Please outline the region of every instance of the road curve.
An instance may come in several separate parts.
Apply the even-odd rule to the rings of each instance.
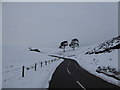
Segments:
[[[54,88],[80,88],[84,90],[86,90],[88,88],[119,88],[118,86],[111,84],[91,74],[85,70],[81,67],[79,65],[75,60],[69,59],[64,59],[64,61],[58,66],[53,74],[51,81],[49,83],[49,89]]]

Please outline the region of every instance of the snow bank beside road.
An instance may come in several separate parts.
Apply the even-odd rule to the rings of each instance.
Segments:
[[[71,50],[66,50],[66,52],[65,53],[61,52],[58,53],[58,55],[63,56],[67,58],[71,58],[75,60],[79,63],[79,65],[85,69],[89,72],[109,82],[113,84],[119,85],[118,84],[118,83],[120,79],[120,72],[118,70],[118,50],[120,47],[120,36],[119,36],[117,37],[116,37],[112,39],[100,44],[101,45],[94,45],[86,47],[81,47],[73,51]],[[98,71],[98,69],[100,66],[100,71]]]
[[[87,71],[93,74],[94,75],[99,77],[108,82],[113,84],[118,85],[119,80],[116,79],[112,77],[105,75],[106,74],[96,72],[96,71],[100,65],[100,67],[110,67],[114,69],[118,72],[119,72],[118,69],[118,50],[115,50],[109,53],[105,53],[95,54],[86,55],[84,50],[89,50],[86,48],[90,48],[88,47],[82,47],[84,48],[80,47],[82,48],[77,49],[74,51],[66,52],[59,55],[59,54],[57,55],[63,57],[64,55],[64,58],[69,58],[73,59],[77,61],[79,65]],[[119,78],[120,78],[119,75],[120,77],[120,73],[116,76]],[[107,72],[110,74],[112,73]]]
[[[3,83],[3,88],[48,88],[49,84],[49,82],[51,79],[52,75],[54,72],[56,68],[62,61],[63,60],[58,60],[60,61],[57,61],[47,66],[45,66],[41,68],[42,67],[37,67],[37,71],[34,71],[34,69],[30,70],[29,71],[25,73],[25,77],[23,78],[20,76],[15,77],[12,79]]]
[[[34,52],[30,52],[28,48],[17,47],[3,46],[3,59],[2,68],[3,66],[2,75],[3,75],[2,80],[2,84],[3,88],[48,88],[49,82],[49,81],[51,78],[53,73],[57,67],[57,66],[64,60],[51,57],[46,54],[42,54]],[[25,77],[22,77],[22,66],[25,66]],[[34,67],[35,64],[35,62],[37,65],[36,72]],[[55,50],[50,49],[52,53]],[[45,61],[47,61],[47,65],[45,65]],[[41,65],[41,61],[42,63],[42,68]],[[27,68],[30,68],[28,71]],[[45,49],[46,51],[48,50],[46,49]]]
[[[77,61],[80,65],[81,66],[89,72],[107,81],[113,84],[119,85],[118,84],[118,80],[112,77],[110,77],[106,75],[101,73],[97,73],[96,71],[99,66],[104,67],[108,67],[109,66],[116,69],[117,71],[118,69],[118,51],[117,50],[110,53],[99,54],[95,55],[97,54],[91,55],[80,55],[75,57],[78,57],[74,59],[77,60]]]

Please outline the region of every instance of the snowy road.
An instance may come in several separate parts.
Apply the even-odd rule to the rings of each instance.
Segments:
[[[55,71],[50,82],[49,87],[50,88],[80,88],[84,90],[86,90],[88,88],[118,88],[118,87],[107,82],[91,74],[86,71],[81,67],[79,65],[76,61],[68,59],[64,59],[64,60],[58,67]]]

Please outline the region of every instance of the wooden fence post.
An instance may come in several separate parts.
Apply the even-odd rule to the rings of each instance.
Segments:
[[[42,66],[42,61],[41,63],[41,68]]]
[[[48,61],[49,63],[50,65],[50,60]]]
[[[35,62],[35,72],[36,70],[37,64]]]
[[[47,61],[45,61],[45,65],[47,65]]]
[[[24,69],[25,67],[23,65],[22,70],[22,77],[24,77]]]

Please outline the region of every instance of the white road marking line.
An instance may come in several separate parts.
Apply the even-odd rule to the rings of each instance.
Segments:
[[[67,67],[67,72],[71,75],[70,71],[69,71]]]
[[[81,85],[79,81],[75,81],[85,90],[87,90],[82,86],[84,85]]]
[[[70,63],[70,62],[69,60],[68,67]]]
[[[68,65],[69,67],[69,62]]]

